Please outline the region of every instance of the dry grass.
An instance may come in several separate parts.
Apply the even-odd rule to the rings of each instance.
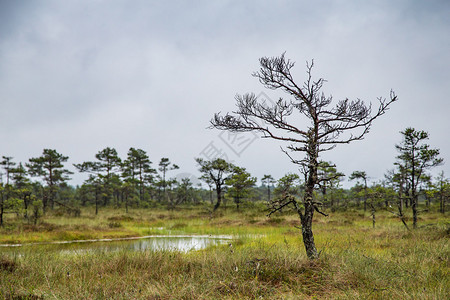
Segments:
[[[387,214],[379,216],[376,229],[372,229],[370,217],[360,212],[335,213],[327,218],[318,215],[314,226],[317,246],[321,252],[321,258],[313,262],[306,259],[299,231],[291,225],[297,225],[295,215],[286,214],[269,220],[256,211],[238,212],[229,210],[213,218],[205,217],[202,211],[191,211],[187,214],[182,211],[134,211],[128,215],[111,211],[98,218],[85,217],[85,223],[69,219],[66,225],[61,219],[46,219],[51,237],[58,236],[67,229],[106,235],[114,231],[106,225],[111,222],[121,223],[118,234],[135,233],[145,233],[157,227],[164,227],[161,233],[235,234],[241,237],[232,242],[233,248],[226,245],[188,253],[181,253],[165,251],[123,252],[89,252],[82,254],[61,253],[56,251],[23,251],[18,255],[0,249],[0,288],[0,298],[39,299],[38,297],[62,299],[301,299],[450,299],[450,232],[446,223],[448,218],[437,214],[423,215],[421,224],[425,226],[411,232],[406,231],[397,219],[390,218]],[[46,236],[45,230],[25,233],[42,234]],[[72,239],[72,235],[68,234],[62,238]]]

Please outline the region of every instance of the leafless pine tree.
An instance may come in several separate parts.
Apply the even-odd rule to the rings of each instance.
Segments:
[[[321,91],[325,80],[321,78],[315,81],[312,76],[313,62],[307,64],[307,75],[306,80],[301,86],[296,82],[290,72],[295,63],[287,59],[284,54],[278,57],[264,57],[260,59],[260,69],[252,75],[265,87],[272,90],[280,90],[288,94],[289,100],[281,98],[273,105],[259,99],[252,93],[236,96],[237,111],[224,115],[217,113],[211,121],[212,127],[233,132],[256,131],[262,133],[262,138],[270,138],[288,143],[286,147],[281,149],[294,163],[300,165],[305,174],[305,190],[303,199],[299,201],[294,197],[288,197],[276,207],[272,207],[272,213],[288,205],[293,205],[299,216],[301,223],[303,241],[309,258],[313,259],[318,257],[312,230],[312,221],[315,210],[320,213],[320,203],[316,202],[313,196],[313,191],[321,182],[317,175],[319,156],[321,152],[331,150],[338,144],[345,144],[362,139],[368,133],[373,121],[385,113],[389,105],[397,99],[396,95],[391,91],[389,100],[378,98],[379,104],[378,108],[373,114],[371,104],[367,105],[361,100],[341,100],[334,103],[332,96],[327,96]],[[298,152],[305,152],[304,158],[299,159],[292,155]],[[304,126],[305,120],[309,122]]]

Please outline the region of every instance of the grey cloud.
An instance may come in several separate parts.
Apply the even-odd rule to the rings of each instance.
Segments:
[[[214,112],[233,110],[235,93],[258,92],[265,90],[250,74],[258,69],[258,57],[278,55],[287,50],[287,56],[298,62],[293,72],[299,82],[304,79],[306,61],[314,58],[316,63],[314,74],[329,80],[324,91],[338,98],[351,97],[375,102],[378,96],[387,97],[392,87],[401,98],[387,114],[375,123],[372,131],[363,142],[339,147],[324,158],[335,161],[341,170],[350,174],[355,168],[366,169],[372,177],[380,179],[392,163],[396,155],[394,145],[401,138],[398,132],[408,125],[431,131],[430,145],[440,146],[444,159],[450,159],[447,135],[448,88],[446,84],[450,68],[449,1],[345,1],[117,1],[2,1],[0,21],[0,155],[11,155],[22,161],[39,154],[44,147],[55,147],[76,162],[93,159],[94,154],[106,146],[116,147],[123,156],[129,147],[139,147],[148,151],[154,163],[166,155],[183,168],[180,172],[196,173],[194,158],[211,142],[223,151],[230,151],[218,137],[219,132],[205,129]],[[226,153],[260,178],[266,172],[278,177],[297,170],[279,150],[280,144],[267,140],[257,140],[238,157],[231,152]],[[263,91],[275,99],[286,96],[275,91]]]

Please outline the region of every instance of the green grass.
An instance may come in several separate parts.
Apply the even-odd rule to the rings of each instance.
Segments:
[[[115,210],[103,210],[97,217],[85,209],[80,218],[68,218],[48,215],[42,220],[44,224],[32,229],[18,224],[0,231],[0,240],[4,242],[65,239],[70,240],[80,237],[102,237],[159,234],[232,234],[237,238],[228,245],[217,246],[200,251],[181,253],[165,251],[125,252],[90,252],[83,254],[71,254],[66,252],[22,250],[22,255],[14,255],[0,248],[0,298],[27,297],[41,297],[52,299],[256,299],[401,299],[450,299],[450,257],[448,217],[434,213],[422,214],[418,230],[406,231],[400,221],[387,213],[377,213],[377,226],[373,229],[369,213],[357,212],[335,212],[328,217],[315,216],[313,228],[318,249],[321,253],[319,260],[309,261],[306,257],[299,231],[297,215],[286,213],[269,219],[255,209],[239,212],[232,209],[222,210],[213,219],[205,210],[198,208],[170,212],[163,210],[131,210],[129,214]]]

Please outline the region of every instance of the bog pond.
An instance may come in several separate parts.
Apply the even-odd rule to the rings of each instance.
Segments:
[[[159,251],[178,251],[185,252],[203,249],[211,246],[228,243],[232,240],[232,236],[224,235],[152,235],[152,236],[106,239],[83,240],[71,241],[59,241],[44,243],[14,244],[9,245],[5,244],[0,245],[0,253],[25,253],[28,251],[54,251],[64,253],[68,253],[103,252],[133,251],[144,251],[148,250]]]

